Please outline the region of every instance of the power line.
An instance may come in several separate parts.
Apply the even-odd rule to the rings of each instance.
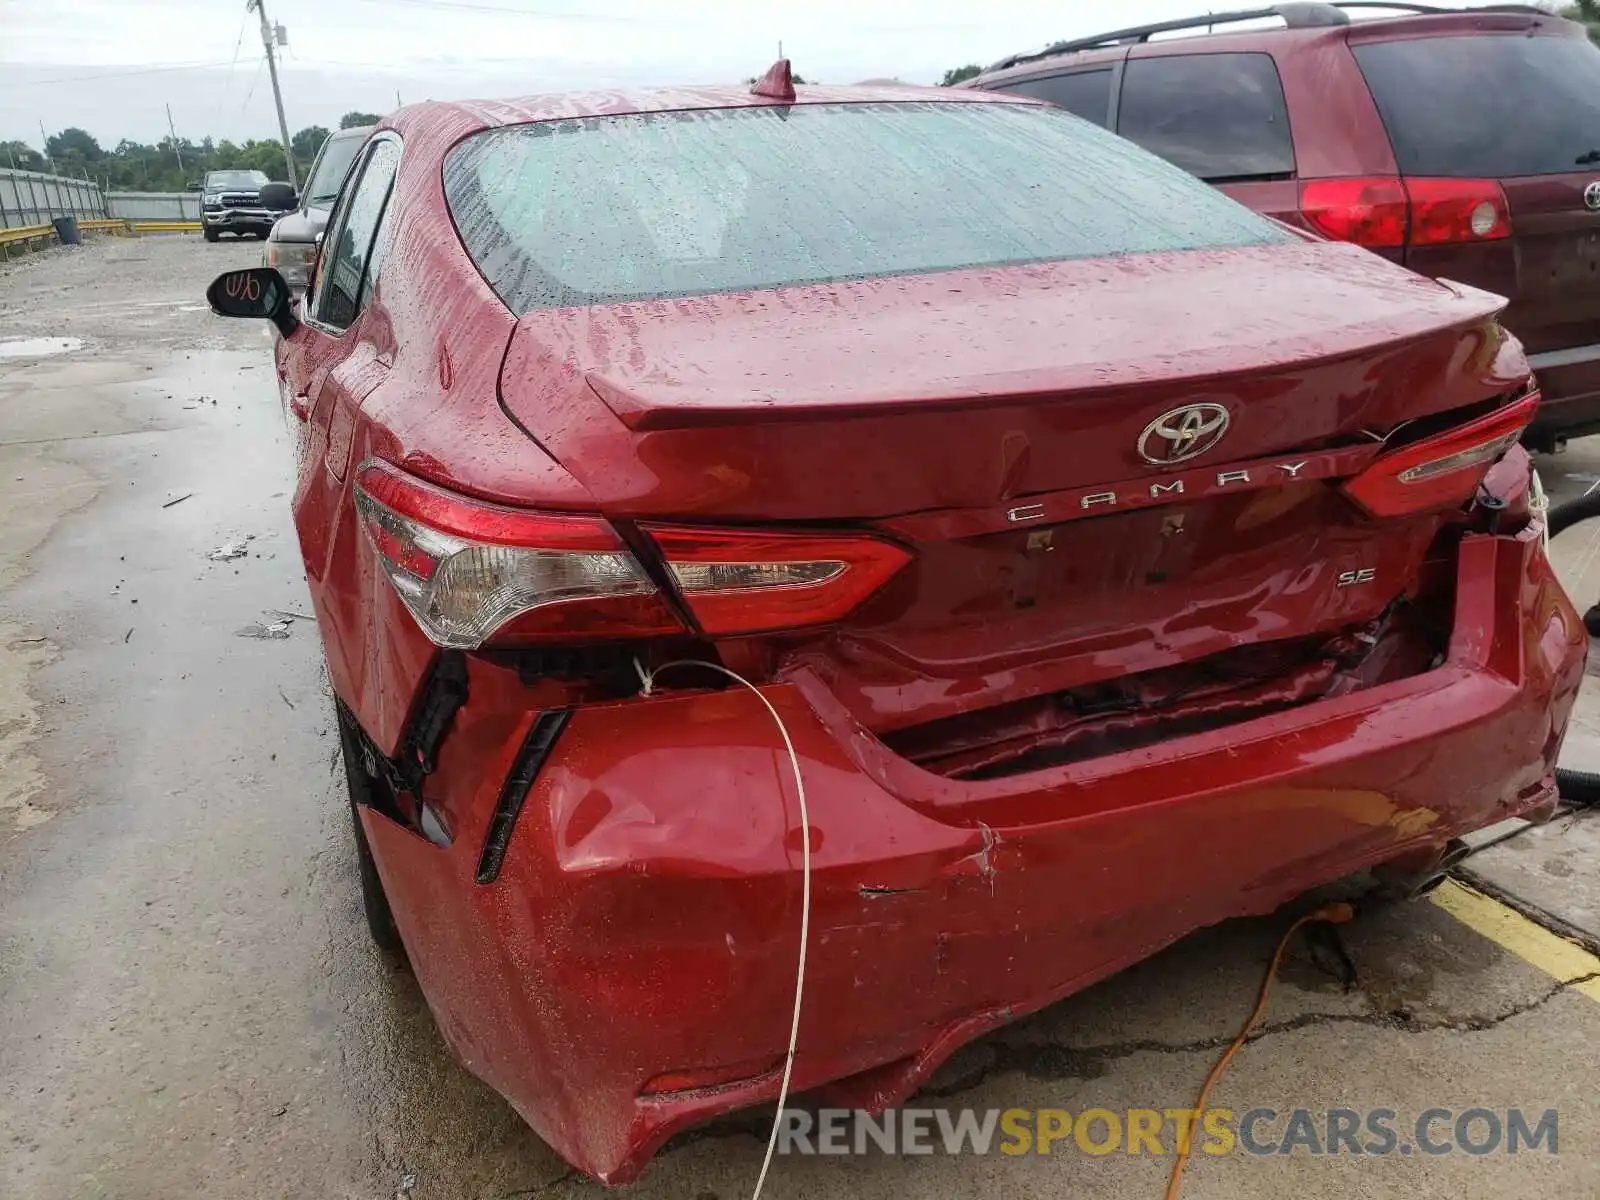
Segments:
[[[378,4],[387,7],[397,4],[439,10],[476,12],[541,20],[612,24],[705,28],[716,23],[705,19],[670,18],[652,15],[599,13],[561,9],[525,8],[478,2],[474,0],[357,0],[358,3]],[[988,27],[980,18],[958,21],[927,21],[898,24],[868,21],[864,22],[847,21],[844,27],[856,30],[898,34],[940,30],[976,30]]]
[[[218,103],[226,99],[237,63],[241,52],[243,39],[249,18],[249,12],[247,8],[242,16],[233,54]]]
[[[378,63],[374,62],[295,57],[293,61],[294,68],[323,67],[356,67],[414,76],[419,73],[467,73],[481,77],[487,69],[509,70],[528,67],[531,60],[519,59],[492,59],[487,67],[484,62],[472,63],[457,61],[420,60],[404,63]]]
[[[242,113],[247,109],[256,87],[259,82],[262,68],[265,64],[265,56],[263,55],[258,61],[257,70],[252,79],[251,85],[241,106],[240,111]]]
[[[359,2],[384,5],[399,4],[435,9],[480,12],[544,20],[560,20],[591,23],[617,24],[684,25],[682,20],[637,15],[601,14],[569,10],[548,10],[519,8],[473,2],[473,0],[359,0]]]
[[[169,72],[207,69],[228,66],[226,61],[169,64],[122,71],[75,76],[0,82],[0,88],[11,87],[31,88],[42,85],[127,77]]]

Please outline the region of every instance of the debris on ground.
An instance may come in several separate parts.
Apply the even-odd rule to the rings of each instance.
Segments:
[[[283,640],[289,638],[289,622],[280,622],[267,624],[255,623],[247,625],[236,631],[236,636],[264,640]]]
[[[279,640],[288,639],[290,626],[297,620],[312,620],[308,615],[290,611],[269,609],[263,611],[263,615],[271,620],[250,624],[236,631],[236,636],[267,640]],[[286,704],[294,707],[280,689]]]
[[[243,538],[226,542],[209,552],[207,556],[209,560],[221,562],[234,560],[248,555],[248,543],[253,539],[253,535],[247,535]]]
[[[167,501],[163,503],[162,508],[170,508],[178,504],[191,497],[194,493],[185,493],[173,499]]]

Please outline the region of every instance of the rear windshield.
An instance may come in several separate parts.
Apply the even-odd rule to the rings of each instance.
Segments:
[[[205,179],[206,186],[224,188],[229,187],[256,188],[268,182],[268,178],[263,172],[252,170],[225,170],[208,173]]]
[[[456,146],[445,163],[445,188],[462,240],[487,279],[514,312],[1006,264],[1279,242],[1293,236],[1152,155],[1059,109],[998,103],[900,102],[732,108],[572,119],[485,131]]]
[[[1455,177],[1508,177],[1575,172],[1590,164],[1585,156],[1600,150],[1600,50],[1584,38],[1485,34],[1363,44],[1353,48],[1388,131],[1402,174]]]

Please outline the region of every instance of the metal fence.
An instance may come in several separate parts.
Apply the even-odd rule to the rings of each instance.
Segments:
[[[91,181],[42,173],[0,168],[0,230],[45,224],[58,216],[72,216],[82,219],[99,219],[107,216],[105,200],[99,186]]]
[[[199,222],[201,218],[201,197],[199,193],[139,192],[113,192],[107,194],[108,210],[106,216],[144,221],[180,221]]]

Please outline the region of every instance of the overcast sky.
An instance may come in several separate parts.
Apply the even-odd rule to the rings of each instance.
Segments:
[[[775,56],[779,39],[799,74],[834,84],[890,76],[927,84],[964,62],[985,62],[1069,36],[1192,14],[1205,6],[1195,0],[809,0],[787,5],[733,0],[268,0],[270,17],[288,31],[282,74],[290,131],[315,123],[332,127],[348,109],[388,112],[397,100],[513,95],[591,87],[733,81],[762,72]],[[165,134],[168,102],[180,134],[194,139],[268,137],[277,134],[256,16],[245,14],[244,0],[0,0],[0,140],[18,138],[38,146],[41,120],[50,132],[76,124],[110,147],[123,137],[149,142]]]

